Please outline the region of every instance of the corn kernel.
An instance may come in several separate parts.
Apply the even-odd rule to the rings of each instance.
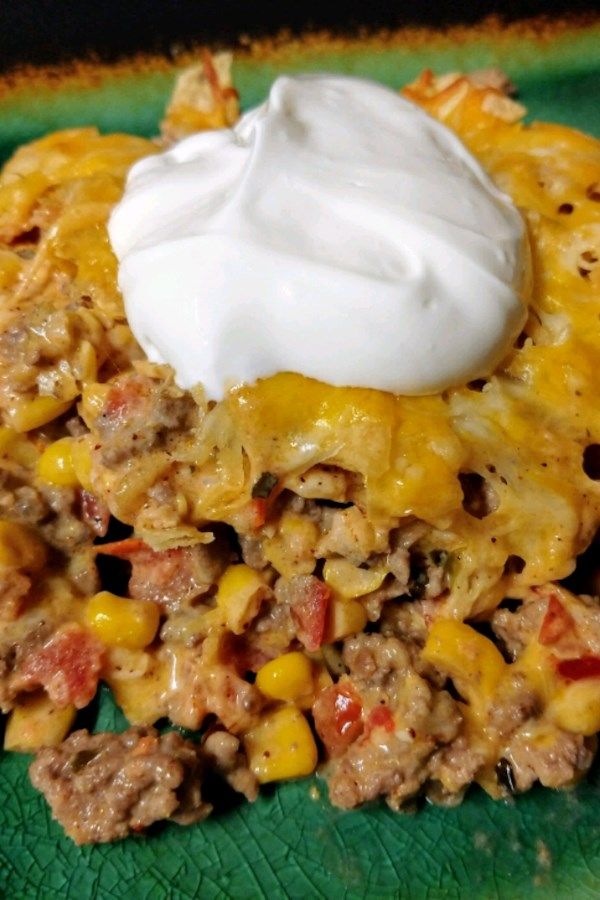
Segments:
[[[126,647],[132,649],[142,649],[151,643],[157,632],[160,616],[158,605],[150,601],[122,598],[105,590],[91,597],[87,603],[85,611],[85,620],[87,625],[105,645]]]
[[[459,692],[470,703],[478,709],[490,701],[507,667],[503,658],[493,642],[464,623],[453,620],[438,619],[432,626],[422,654],[423,659],[453,679]]]
[[[381,586],[387,574],[384,569],[363,569],[344,559],[328,559],[325,563],[323,571],[324,580],[333,591],[341,597],[352,598],[363,596],[376,590]]]
[[[73,437],[63,437],[47,446],[40,457],[37,466],[37,473],[40,480],[46,483],[63,487],[76,487],[79,483],[73,464],[72,449],[74,441]]]
[[[73,724],[77,712],[73,704],[61,709],[56,707],[45,694],[28,696],[11,712],[7,724],[4,739],[4,747],[5,751],[33,752],[42,747],[56,746],[63,741]]]
[[[324,643],[332,643],[346,637],[363,631],[367,623],[368,618],[365,608],[355,599],[340,600],[334,597],[329,605],[328,618],[325,633]]]
[[[244,738],[244,743],[250,768],[260,783],[264,783],[308,775],[314,771],[318,757],[315,741],[307,720],[294,705],[280,707],[263,716],[258,725],[247,732]]]
[[[27,432],[46,424],[68,411],[74,400],[62,401],[49,396],[37,396],[32,399],[18,402],[8,409],[7,413],[11,428],[20,433]]]
[[[90,447],[88,441],[85,437],[72,439],[71,450],[71,457],[73,469],[78,482],[86,491],[93,492],[93,485],[91,480],[92,460]]]
[[[0,566],[38,572],[45,564],[47,557],[46,548],[44,544],[30,528],[20,523],[7,520],[0,520]]]
[[[225,571],[219,582],[216,599],[217,607],[224,615],[227,628],[235,634],[241,634],[249,623],[257,614],[268,589],[260,574],[245,564],[230,565]]]
[[[256,676],[256,686],[266,696],[273,699],[293,701],[310,693],[313,687],[313,672],[310,660],[301,652],[290,652],[268,662],[260,668]]]
[[[565,685],[560,689],[548,707],[548,717],[554,721],[559,727],[567,731],[586,736],[591,736],[600,731],[600,682],[595,679],[583,679],[583,680]]]

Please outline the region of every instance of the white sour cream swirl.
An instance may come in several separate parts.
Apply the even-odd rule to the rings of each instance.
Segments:
[[[265,103],[244,115],[233,129],[203,132],[186,139],[164,153],[141,160],[131,169],[123,198],[109,222],[110,239],[119,261],[119,281],[132,331],[152,362],[170,363],[184,389],[202,383],[209,399],[220,399],[230,387],[289,370],[336,385],[368,387],[408,395],[429,394],[491,373],[524,323],[526,308],[520,293],[523,279],[523,224],[518,212],[452,132],[388,88],[360,79],[324,75],[278,78]]]

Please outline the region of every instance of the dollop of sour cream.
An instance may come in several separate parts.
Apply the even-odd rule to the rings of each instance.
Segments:
[[[452,132],[389,88],[355,78],[321,75],[277,78],[266,102],[244,115],[234,128],[194,134],[161,154],[140,160],[130,171],[122,201],[116,206],[109,224],[110,239],[119,261],[119,281],[132,331],[151,361],[171,364],[181,388],[202,384],[209,399],[221,399],[228,388],[282,371],[292,371],[336,385],[368,387],[408,395],[429,394],[491,373],[526,320],[526,307],[522,296],[524,228],[519,213]]]

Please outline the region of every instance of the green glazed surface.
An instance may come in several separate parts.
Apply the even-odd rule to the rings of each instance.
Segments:
[[[316,780],[287,784],[265,792],[253,806],[243,804],[194,827],[164,826],[147,838],[130,839],[117,845],[76,848],[51,819],[44,801],[27,783],[28,757],[4,754],[0,762],[0,897],[78,900],[85,898],[270,898],[455,898],[596,897],[600,895],[600,774],[597,769],[575,791],[559,793],[537,789],[509,804],[492,802],[478,789],[472,790],[460,808],[444,810],[426,806],[416,814],[395,815],[382,805],[344,814],[328,806],[324,784]],[[259,101],[278,72],[321,70],[354,73],[397,86],[415,77],[426,65],[438,72],[500,65],[516,83],[532,118],[566,123],[600,136],[600,26],[560,36],[542,43],[529,38],[472,40],[454,46],[358,48],[336,51],[297,51],[275,63],[243,59],[236,63],[236,80],[245,108]],[[59,87],[51,91],[16,91],[0,100],[0,153],[4,158],[20,143],[56,128],[94,123],[102,129],[154,134],[173,76],[161,71],[109,77],[93,88]],[[125,728],[125,721],[103,690],[95,728]],[[313,799],[308,790],[316,783],[320,798]]]

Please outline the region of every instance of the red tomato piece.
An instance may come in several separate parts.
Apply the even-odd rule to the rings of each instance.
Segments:
[[[359,696],[351,682],[347,681],[332,686],[320,692],[313,706],[312,711],[316,729],[329,755],[333,757],[340,756],[363,733],[362,704]]]
[[[108,419],[120,421],[126,421],[141,403],[148,391],[147,384],[140,378],[132,377],[113,385],[108,392],[103,412]]]
[[[50,698],[57,706],[64,707],[72,703],[78,708],[84,708],[95,695],[104,654],[104,648],[98,640],[78,625],[73,624],[66,626],[58,631],[38,649],[33,651],[27,658],[19,673],[19,677],[25,690],[32,690],[39,686],[44,688]]]
[[[268,511],[268,503],[267,499],[261,498],[255,498],[250,501],[251,505],[251,519],[252,527],[255,529],[261,528],[266,522]]]
[[[206,569],[201,557],[201,548],[194,546],[155,551],[139,538],[132,537],[121,541],[100,545],[96,549],[98,553],[116,557],[127,560],[132,563],[132,572],[128,588],[130,596],[136,599],[149,600],[167,606],[174,603],[181,603],[206,591],[210,585],[206,583]]]
[[[574,681],[591,678],[600,678],[600,656],[589,655],[578,658],[557,660],[555,662],[557,673],[567,680]]]
[[[375,728],[380,727],[384,728],[387,732],[393,732],[395,728],[395,723],[389,707],[382,705],[373,709],[369,714],[366,722],[365,731],[368,736]]]
[[[216,104],[222,103],[227,97],[239,97],[238,93],[236,89],[232,87],[221,87],[216,69],[214,65],[212,55],[207,51],[202,51],[201,55],[203,68],[205,76],[208,82]]]
[[[297,637],[310,652],[318,650],[323,641],[325,631],[327,615],[331,594],[330,590],[325,584],[315,577],[309,576],[306,579],[306,585],[301,598],[294,603],[291,609],[291,614],[296,626]]]
[[[547,610],[541,625],[539,633],[539,640],[541,644],[546,646],[551,645],[557,642],[569,631],[575,628],[575,621],[559,600],[555,594],[551,594],[548,601]]]
[[[133,562],[142,559],[148,559],[157,554],[141,539],[132,537],[123,540],[100,545],[96,548],[98,553],[105,555],[113,556]]]

